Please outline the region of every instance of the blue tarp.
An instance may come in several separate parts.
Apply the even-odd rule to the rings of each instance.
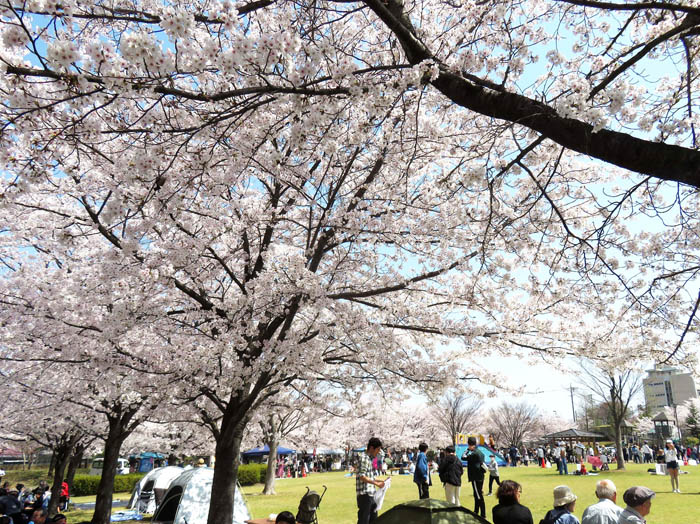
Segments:
[[[264,446],[251,449],[242,453],[242,456],[247,457],[257,457],[265,455],[269,455],[269,445]],[[277,455],[285,455],[292,454],[296,453],[296,450],[291,449],[280,446],[277,449]]]
[[[110,520],[112,522],[132,521],[137,520],[142,520],[143,516],[137,511],[121,511],[111,515]]]

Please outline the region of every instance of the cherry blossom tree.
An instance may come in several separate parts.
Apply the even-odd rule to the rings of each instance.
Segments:
[[[182,405],[172,406],[167,399],[159,407],[157,416],[140,424],[125,441],[122,447],[122,453],[136,454],[145,451],[156,451],[167,455],[184,456],[214,455],[214,443],[209,432],[204,429],[195,414],[190,414],[193,418],[187,419],[184,415]]]
[[[114,296],[111,286],[119,287],[120,282],[115,277],[102,286],[104,265],[77,265],[72,253],[48,253],[37,245],[34,252],[14,252],[11,269],[0,282],[0,300],[2,304],[2,344],[6,349],[0,358],[17,394],[30,392],[46,402],[47,417],[59,420],[61,424],[39,424],[47,433],[41,440],[53,449],[57,460],[53,490],[58,490],[72,451],[92,438],[104,440],[104,465],[98,489],[93,522],[108,522],[111,512],[114,479],[122,443],[145,419],[152,418],[164,395],[174,394],[178,388],[172,384],[174,374],[163,359],[164,343],[153,320],[146,312],[150,302],[132,286],[129,298]],[[37,433],[26,428],[27,434],[38,440]],[[87,287],[91,288],[88,296],[80,292]],[[42,260],[37,267],[32,259]]]
[[[275,467],[278,459],[278,447],[285,437],[306,427],[316,414],[313,404],[304,401],[290,391],[289,394],[282,393],[272,398],[258,410],[253,419],[251,425],[257,425],[261,442],[268,446],[267,466],[263,491],[265,495],[275,494],[274,486],[276,475]]]
[[[654,434],[654,423],[652,417],[642,415],[636,417],[632,419],[632,425],[635,431],[642,436],[647,439],[650,434]]]
[[[53,478],[51,486],[51,497],[48,509],[50,515],[56,514],[63,482],[69,478],[68,468],[74,455],[89,446],[95,440],[86,427],[94,418],[91,413],[66,401],[57,388],[52,387],[52,382],[56,381],[56,375],[44,365],[38,367],[35,363],[29,366],[20,366],[14,369],[11,365],[7,367],[3,379],[4,398],[7,414],[4,418],[4,424],[15,433],[10,439],[18,442],[31,441],[45,450],[50,450],[52,454],[49,476]],[[87,424],[76,423],[76,419]],[[59,384],[66,383],[61,380]],[[30,410],[25,408],[31,406]]]

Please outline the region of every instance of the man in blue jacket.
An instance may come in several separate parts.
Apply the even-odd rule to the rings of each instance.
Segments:
[[[419,445],[419,452],[417,456],[416,465],[413,480],[418,485],[419,497],[421,499],[425,499],[429,498],[429,485],[428,462],[425,452],[427,451],[428,447],[426,443],[422,442]]]

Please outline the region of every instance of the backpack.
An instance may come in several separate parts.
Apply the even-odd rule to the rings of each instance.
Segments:
[[[539,524],[555,524],[560,517],[569,512],[565,509],[555,509],[548,511],[544,518],[540,520]]]

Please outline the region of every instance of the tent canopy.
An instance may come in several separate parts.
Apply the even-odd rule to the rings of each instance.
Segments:
[[[145,475],[134,487],[131,498],[128,505],[128,509],[135,510],[141,513],[153,514],[173,480],[180,476],[184,470],[180,467],[174,466],[169,466],[154,469]]]
[[[206,524],[208,516],[211,497],[211,490],[214,468],[200,467],[184,471],[180,476],[173,480],[168,490],[153,516],[152,523],[184,524]],[[232,524],[243,524],[252,517],[244,498],[239,484],[235,490]]]
[[[318,449],[307,449],[306,452],[309,456],[314,454],[314,451],[317,456],[324,455],[344,455],[345,453],[344,449],[316,448]]]
[[[597,433],[582,430],[575,428],[565,430],[545,435],[541,438],[548,440],[572,440],[588,442],[598,441],[607,439],[604,435]]]
[[[257,457],[265,455],[269,455],[269,447],[270,446],[266,445],[262,447],[257,447],[242,453],[242,456],[247,457]],[[278,446],[277,451],[277,455],[283,455],[292,454],[296,453],[296,450],[286,448],[282,446]]]
[[[395,506],[374,520],[376,524],[404,524],[408,522],[412,524],[489,524],[489,521],[477,515],[464,507],[455,505],[442,500],[432,499],[424,499],[411,501]]]
[[[143,452],[139,454],[133,454],[128,457],[131,458],[140,459],[149,458],[162,459],[166,458],[165,455],[157,452]]]

